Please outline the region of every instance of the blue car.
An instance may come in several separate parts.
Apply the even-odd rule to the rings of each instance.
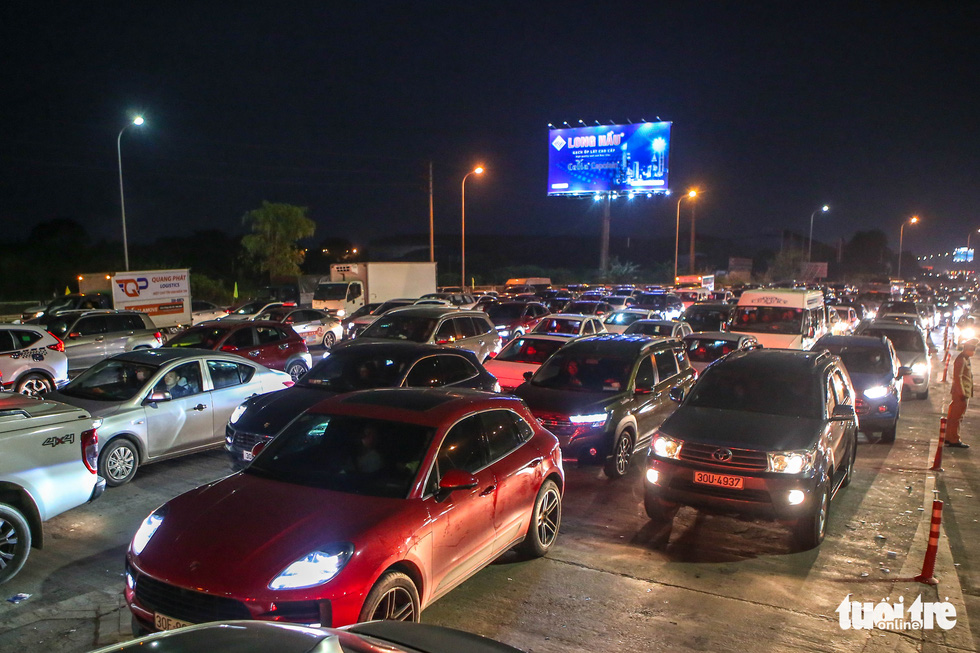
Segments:
[[[887,337],[855,336],[827,336],[821,337],[814,346],[814,350],[825,349],[840,357],[850,377],[857,394],[855,405],[860,431],[867,433],[880,432],[881,442],[894,442],[900,411],[903,377],[911,372],[901,365],[895,349]]]

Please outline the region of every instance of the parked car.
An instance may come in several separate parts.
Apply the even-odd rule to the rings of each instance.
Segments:
[[[276,322],[290,326],[304,341],[308,347],[321,345],[328,350],[343,338],[343,327],[340,319],[334,317],[323,311],[314,309],[304,309],[293,306],[285,305],[264,311],[257,316],[257,320]]]
[[[660,311],[665,319],[678,319],[682,313],[685,307],[681,299],[672,293],[660,292],[644,292],[637,296],[633,308],[643,308],[653,310]]]
[[[288,325],[267,321],[218,320],[189,328],[169,340],[164,347],[171,349],[193,348],[206,349],[241,355],[249,360],[269,368],[287,372],[295,382],[312,367],[312,359],[305,341]]]
[[[318,363],[292,387],[246,399],[232,414],[225,428],[225,448],[231,454],[233,466],[238,467],[250,461],[255,444],[270,439],[300,413],[323,399],[338,393],[381,387],[448,387],[500,391],[498,380],[483,367],[472,352],[458,348],[398,341],[362,342],[339,349]]]
[[[716,332],[699,332],[691,333],[683,337],[684,346],[692,366],[699,374],[709,365],[720,358],[738,350],[762,347],[754,336],[747,334],[735,334],[727,332],[714,331]]]
[[[163,348],[121,354],[96,364],[59,391],[46,395],[52,399],[82,408],[101,420],[100,432],[102,444],[97,469],[111,487],[129,483],[140,465],[220,446],[224,440],[225,425],[234,410],[248,397],[288,387],[293,383],[289,376],[238,356],[203,350]]]
[[[245,320],[254,319],[263,312],[283,305],[282,301],[274,301],[267,299],[260,299],[242,303],[231,307],[225,312],[227,313],[222,319],[230,319]]]
[[[150,349],[162,346],[164,338],[147,314],[135,311],[100,310],[62,313],[47,325],[48,331],[64,342],[68,363],[69,375],[74,375],[104,359],[119,353],[143,349]]]
[[[703,302],[693,304],[685,309],[679,319],[689,323],[693,332],[715,332],[724,330],[735,308],[733,304],[722,302]]]
[[[695,376],[680,341],[640,336],[605,334],[574,340],[554,354],[514,393],[525,401],[542,425],[557,435],[566,459],[603,463],[605,474],[611,478],[620,478],[628,472],[635,453],[643,450],[649,445],[653,432],[675,407],[668,397],[670,388],[690,389]]]
[[[911,371],[901,366],[898,356],[890,340],[886,337],[854,336],[824,336],[814,345],[814,350],[824,349],[839,357],[847,370],[856,393],[854,404],[858,420],[859,430],[866,433],[880,433],[882,442],[891,442],[895,440],[900,411],[903,383],[902,378]]]
[[[445,300],[450,305],[463,309],[471,309],[476,308],[477,298],[468,293],[458,292],[447,292],[426,293],[419,298],[420,300],[433,299],[438,299]]]
[[[660,320],[643,319],[634,322],[628,326],[624,333],[630,335],[646,335],[660,337],[682,338],[691,333],[692,329],[688,323],[676,320]]]
[[[531,333],[513,339],[493,358],[486,362],[487,371],[499,380],[501,391],[510,393],[525,381],[525,373],[533,372],[555,352],[570,341],[568,336]]]
[[[367,620],[393,618],[416,622],[424,608],[516,545],[528,556],[543,556],[554,544],[560,524],[564,479],[557,439],[540,425],[517,398],[474,391],[430,389],[375,389],[328,398],[299,416],[263,448],[244,471],[184,493],[152,512],[138,529],[127,552],[125,598],[139,628],[148,631],[224,618],[341,626]]]
[[[42,328],[32,325],[4,325],[0,326],[0,389],[7,391],[13,391],[27,395],[36,396],[65,385],[68,381],[68,361],[63,342]]]
[[[860,324],[861,320],[856,311],[852,306],[844,305],[831,305],[828,310],[835,311],[843,326],[841,335],[849,335],[853,333]]]
[[[211,302],[202,300],[192,300],[191,304],[192,308],[192,325],[196,325],[208,321],[219,319],[228,315],[224,309]]]
[[[113,304],[111,295],[104,293],[72,293],[55,298],[45,305],[35,307],[25,310],[21,317],[22,323],[47,326],[56,318],[65,312],[84,310],[113,309]]]
[[[656,521],[671,521],[682,504],[710,512],[714,511],[781,520],[791,524],[796,545],[803,549],[814,548],[824,539],[832,498],[851,481],[856,453],[857,419],[854,408],[855,392],[839,359],[825,351],[761,349],[735,352],[707,368],[687,396],[675,391],[673,397],[683,403],[666,419],[653,438],[648,459],[644,500],[647,516]]]
[[[359,315],[360,309],[350,316],[346,323],[346,338],[355,338],[376,319],[394,309],[414,305],[416,300],[407,298],[400,298],[387,301],[375,306],[376,308],[363,314]]]
[[[639,309],[629,308],[615,311],[606,315],[603,319],[603,324],[607,332],[614,333],[624,333],[629,326],[638,320],[653,319],[661,319],[661,313],[650,309]]]
[[[539,334],[546,334],[569,337],[576,337],[586,335],[592,335],[608,332],[601,319],[590,315],[561,313],[548,315],[543,318],[531,329],[530,333]]]
[[[549,309],[542,304],[536,301],[523,302],[519,301],[506,301],[489,305],[484,309],[487,315],[493,323],[501,339],[502,343],[506,343],[510,339],[531,331],[542,318],[550,313]]]
[[[931,377],[931,364],[930,353],[925,332],[918,325],[877,319],[873,322],[862,324],[855,334],[877,338],[884,336],[889,339],[898,355],[901,365],[908,368],[910,373],[903,377],[904,387],[918,399],[928,399]]]
[[[106,481],[96,474],[98,447],[97,423],[87,411],[45,398],[36,399],[8,393],[0,398],[0,583],[10,580],[22,569],[32,548],[41,549],[44,544],[43,523],[55,516],[99,497],[105,488]]]
[[[357,340],[404,340],[424,344],[441,344],[473,351],[481,362],[500,351],[501,339],[486,313],[478,310],[461,310],[447,307],[429,306],[410,306],[389,311],[374,321],[358,336]],[[349,340],[342,343],[337,347],[352,345],[354,341]]]
[[[604,301],[586,300],[580,298],[568,303],[563,310],[565,313],[578,314],[593,315],[601,317],[611,312],[616,309],[612,305]]]

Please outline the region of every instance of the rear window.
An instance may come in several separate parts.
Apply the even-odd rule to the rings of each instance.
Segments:
[[[736,344],[726,340],[702,339],[692,339],[685,342],[685,347],[690,360],[699,363],[708,363],[712,362],[736,349]]]
[[[406,340],[423,343],[428,341],[435,328],[437,319],[419,316],[388,314],[373,322],[360,336],[367,338],[380,338],[402,340]]]
[[[925,345],[921,335],[917,331],[901,329],[891,329],[869,328],[868,330],[861,332],[861,335],[876,337],[884,336],[890,339],[896,350],[903,351],[916,351],[925,350]]]

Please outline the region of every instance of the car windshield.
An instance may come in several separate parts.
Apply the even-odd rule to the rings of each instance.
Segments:
[[[381,317],[364,330],[361,337],[406,340],[422,343],[429,341],[436,326],[437,319],[422,316],[390,314]]]
[[[73,304],[78,298],[76,297],[67,296],[67,297],[58,298],[51,301],[47,306],[45,310],[49,313],[64,309],[71,308]]]
[[[313,300],[346,300],[348,285],[347,283],[323,283],[318,285],[314,293]]]
[[[348,392],[360,389],[383,387],[393,387],[399,385],[408,361],[389,355],[375,355],[368,350],[351,347],[337,352],[323,360],[312,368],[302,379],[299,386],[320,388],[338,392]]]
[[[229,314],[233,315],[253,315],[257,313],[269,303],[264,300],[261,301],[251,302],[240,307]]]
[[[861,335],[876,337],[886,336],[890,339],[895,349],[901,351],[924,351],[926,348],[922,337],[918,331],[907,329],[890,329],[870,328],[865,331],[861,332]]]
[[[541,364],[560,348],[564,343],[551,340],[528,338],[524,337],[513,340],[494,359],[498,361],[537,364]]]
[[[762,306],[740,306],[732,320],[733,330],[756,333],[794,334],[799,335],[802,331],[803,309],[794,308]]]
[[[874,347],[848,347],[829,347],[829,351],[839,356],[850,374],[873,374],[878,375],[885,374],[891,371],[891,360],[886,350]]]
[[[365,315],[373,315],[381,305],[380,303],[369,303],[371,304],[366,304],[359,308],[350,315],[347,319],[352,320]]]
[[[685,339],[685,347],[687,350],[689,358],[692,362],[704,363],[708,363],[730,353],[736,349],[736,344],[727,340],[720,340],[696,338],[694,339]]]
[[[59,391],[68,396],[85,399],[114,402],[127,401],[141,392],[158,369],[158,366],[115,359],[107,359],[98,363],[84,372]]]
[[[412,301],[398,300],[391,300],[381,304],[372,314],[377,315],[381,315],[395,308],[402,307],[413,303]]]
[[[590,352],[565,352],[559,351],[544,363],[531,380],[531,385],[558,390],[590,392],[620,392],[627,387],[633,363],[631,359]]]
[[[200,327],[189,329],[168,340],[163,346],[174,348],[191,348],[214,349],[217,345],[227,333],[229,329],[224,327]]]
[[[821,418],[821,394],[813,379],[801,377],[797,369],[789,370],[760,365],[748,366],[728,366],[720,364],[708,367],[696,383],[684,405],[688,407],[731,410],[794,417]]]
[[[518,319],[522,316],[526,306],[524,303],[512,304],[506,303],[502,304],[491,305],[486,308],[486,313],[495,324],[511,321]]]
[[[287,483],[348,493],[380,497],[407,498],[434,435],[434,429],[425,426],[368,418],[309,413],[302,415],[289,425],[258,455],[244,472]]]
[[[644,313],[622,312],[614,312],[604,319],[604,323],[608,325],[621,325],[619,326],[629,325],[638,320],[646,318],[648,316]]]
[[[582,319],[566,319],[544,318],[533,328],[533,332],[548,333],[575,334],[579,334],[582,326]]]
[[[694,331],[699,331],[718,330],[723,322],[726,321],[728,314],[727,310],[702,308],[694,309],[692,308],[685,312],[682,318],[691,325]]]

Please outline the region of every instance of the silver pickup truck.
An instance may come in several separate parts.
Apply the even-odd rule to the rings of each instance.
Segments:
[[[23,567],[32,547],[41,548],[43,544],[42,522],[96,498],[105,490],[105,480],[97,475],[98,439],[96,428],[101,420],[93,419],[87,411],[58,402],[5,393],[0,398],[0,584],[10,579]]]

